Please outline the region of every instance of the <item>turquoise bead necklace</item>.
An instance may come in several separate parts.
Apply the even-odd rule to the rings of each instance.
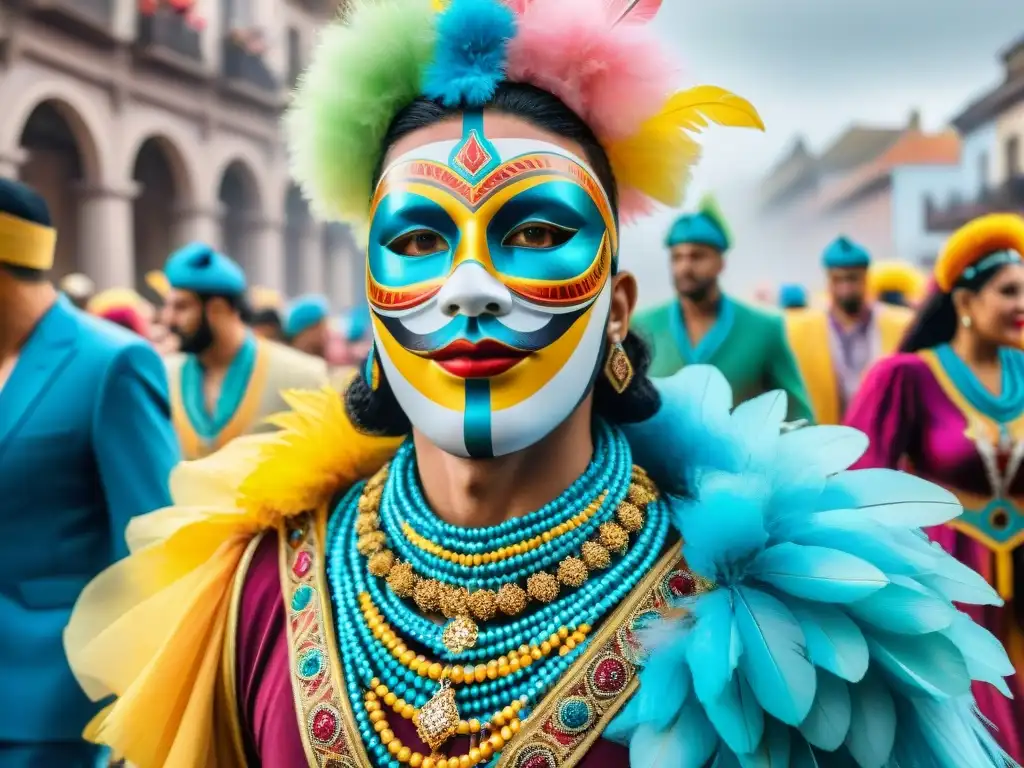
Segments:
[[[426,655],[443,663],[468,665],[501,656],[522,645],[535,646],[564,626],[596,625],[620,603],[652,567],[664,548],[669,528],[667,507],[658,499],[646,506],[646,522],[624,554],[577,589],[564,590],[555,600],[515,618],[483,627],[474,646],[455,657],[442,641],[442,627],[368,573],[365,560],[356,547],[355,523],[364,484],[352,488],[335,510],[327,532],[328,576],[337,624],[337,634],[347,690],[363,742],[377,767],[397,768],[401,765],[378,739],[367,711],[359,703],[374,678],[418,710],[437,693],[439,682],[404,666],[364,621],[360,595],[368,595],[396,634],[423,648]],[[632,476],[631,451],[621,432],[601,422],[595,422],[595,451],[587,470],[559,498],[529,515],[486,528],[458,528],[438,519],[428,507],[419,485],[412,442],[408,440],[397,453],[380,494],[379,514],[382,527],[396,554],[426,576],[473,590],[522,579],[553,566],[584,543],[602,523],[613,519],[619,504],[625,499]],[[460,717],[485,720],[516,699],[524,703],[523,718],[581,655],[588,643],[580,643],[563,655],[553,654],[498,678],[454,689]],[[605,493],[603,503],[587,522],[528,552],[480,567],[453,564],[414,546],[402,533],[402,523],[449,550],[470,555],[516,544],[571,519]]]

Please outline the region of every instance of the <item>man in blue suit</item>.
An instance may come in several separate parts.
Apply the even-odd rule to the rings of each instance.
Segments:
[[[83,695],[66,662],[61,636],[79,592],[100,571],[127,552],[124,534],[129,518],[169,505],[168,476],[180,453],[170,420],[166,376],[161,359],[145,340],[78,310],[48,281],[56,237],[45,202],[33,191],[17,182],[0,178],[0,654],[0,767],[5,768],[92,768],[102,756],[98,747],[83,742],[80,732],[99,708]]]

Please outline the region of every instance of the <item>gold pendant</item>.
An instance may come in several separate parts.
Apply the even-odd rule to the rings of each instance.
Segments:
[[[446,678],[438,690],[415,715],[413,720],[419,737],[434,752],[457,732],[460,718],[455,699],[455,692]]]
[[[447,623],[442,634],[442,642],[452,655],[459,655],[467,649],[475,646],[479,633],[477,624],[469,617],[465,615],[459,615]]]

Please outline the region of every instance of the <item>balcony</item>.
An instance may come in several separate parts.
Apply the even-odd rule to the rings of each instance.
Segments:
[[[997,187],[985,189],[975,200],[960,202],[953,202],[943,207],[936,206],[931,200],[925,200],[925,218],[927,230],[934,232],[952,232],[977,217],[991,213],[1010,212],[1024,215],[1024,174],[1018,174]]]
[[[139,14],[136,44],[137,52],[150,62],[198,76],[204,74],[201,33],[190,25],[183,15],[167,8],[160,8],[150,14]]]
[[[281,101],[280,84],[268,68],[261,53],[255,52],[234,32],[225,38],[223,48],[223,74],[227,87],[234,93],[269,106],[279,106]]]
[[[46,22],[71,33],[91,38],[94,42],[112,44],[115,40],[115,21],[117,0],[25,0],[24,8]]]

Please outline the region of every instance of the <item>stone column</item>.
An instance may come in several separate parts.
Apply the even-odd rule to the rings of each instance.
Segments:
[[[139,185],[133,184],[124,188],[104,188],[80,187],[78,261],[83,272],[93,279],[98,290],[114,287],[135,287],[133,202],[139,191]]]
[[[304,229],[300,243],[299,253],[291,256],[299,259],[300,288],[303,293],[327,293],[328,289],[325,277],[325,269],[323,225],[317,222],[310,222]]]
[[[358,263],[365,257],[355,249],[350,231],[341,225],[334,225],[339,228],[331,234],[328,258],[330,266],[330,290],[333,301],[340,307],[351,307],[363,301],[364,286],[356,279]]]
[[[246,262],[248,266],[248,281],[250,285],[258,285],[284,292],[285,283],[284,274],[284,263],[282,223],[260,219],[252,220],[248,232]]]
[[[205,243],[216,249],[223,249],[223,206],[219,203],[179,209],[176,213],[175,232],[175,248],[191,242],[200,242]]]
[[[28,160],[28,152],[20,147],[4,152],[0,152],[0,178],[19,179],[21,166]]]

